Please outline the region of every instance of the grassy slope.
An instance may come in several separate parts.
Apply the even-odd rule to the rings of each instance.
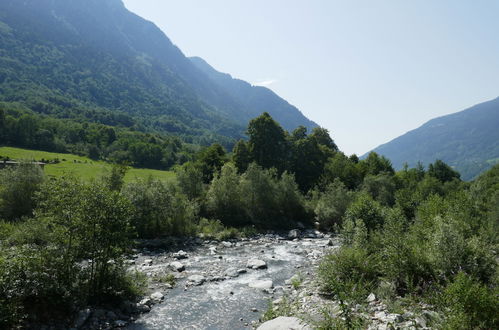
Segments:
[[[86,181],[97,178],[101,176],[111,169],[111,164],[101,161],[94,161],[88,158],[71,154],[54,153],[34,150],[6,147],[0,147],[0,156],[7,157],[14,160],[34,160],[39,161],[43,159],[47,162],[58,158],[61,162],[57,164],[47,164],[45,167],[45,173],[50,176],[58,176],[71,174]],[[170,171],[165,171],[146,169],[130,168],[125,177],[125,181],[130,182],[137,178],[146,178],[151,176],[157,179],[168,180],[174,178],[174,173]]]

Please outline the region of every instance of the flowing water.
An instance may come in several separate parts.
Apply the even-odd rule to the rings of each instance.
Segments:
[[[296,274],[306,275],[328,246],[329,237],[311,238],[289,241],[274,235],[268,235],[262,238],[238,242],[233,244],[201,245],[189,252],[189,258],[180,261],[187,267],[175,287],[165,292],[165,298],[163,302],[154,306],[150,312],[141,316],[136,322],[130,325],[128,329],[138,330],[147,329],[251,329],[253,321],[257,321],[268,307],[270,301],[284,295],[286,291],[293,289],[284,282]],[[266,280],[271,279],[274,287],[268,291],[251,287],[248,285],[256,280]],[[267,263],[268,268],[256,270],[245,268],[249,259],[260,259]],[[205,276],[207,281],[199,286],[189,286],[186,277],[197,274]],[[227,269],[248,270],[235,277],[226,276]],[[159,263],[156,268],[166,267],[171,260],[163,256],[163,264]]]

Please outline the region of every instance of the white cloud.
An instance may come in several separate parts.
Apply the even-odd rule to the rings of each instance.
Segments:
[[[253,83],[254,86],[257,86],[268,87],[273,84],[277,82],[279,80],[273,79],[269,79],[265,80]]]

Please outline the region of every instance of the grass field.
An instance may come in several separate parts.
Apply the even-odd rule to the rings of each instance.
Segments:
[[[56,164],[47,164],[44,168],[45,173],[49,176],[73,175],[86,181],[92,180],[100,177],[110,170],[112,165],[102,161],[95,161],[88,158],[71,154],[54,153],[34,150],[8,147],[0,147],[0,156],[9,158],[12,160],[23,160],[32,161],[32,160],[48,162],[58,159],[60,162]],[[146,169],[130,168],[125,177],[125,181],[129,182],[139,178],[145,179],[151,176],[156,179],[165,180],[170,180],[174,178],[174,173],[171,171],[165,171]]]

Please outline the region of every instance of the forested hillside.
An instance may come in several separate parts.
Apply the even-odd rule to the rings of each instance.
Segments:
[[[215,141],[228,146],[243,135],[244,128],[249,119],[265,111],[278,113],[281,119],[299,117],[299,120],[290,120],[287,128],[293,129],[302,124],[309,127],[314,125],[295,108],[289,107],[283,112],[282,105],[287,103],[278,97],[274,103],[257,100],[251,108],[241,102],[245,95],[234,95],[232,91],[220,87],[195,65],[153,24],[128,11],[120,0],[55,0],[29,0],[25,1],[5,0],[0,3],[0,101],[4,101],[4,107],[24,107],[37,113],[56,117],[132,128],[139,131],[175,134],[187,142],[207,145]]]
[[[499,162],[499,97],[497,99],[482,103],[460,112],[431,120],[420,127],[374,149],[374,151],[387,157],[392,161],[395,168],[401,169],[404,163],[414,167],[419,161],[426,165],[439,158],[452,166],[462,174],[463,179],[470,180]]]

